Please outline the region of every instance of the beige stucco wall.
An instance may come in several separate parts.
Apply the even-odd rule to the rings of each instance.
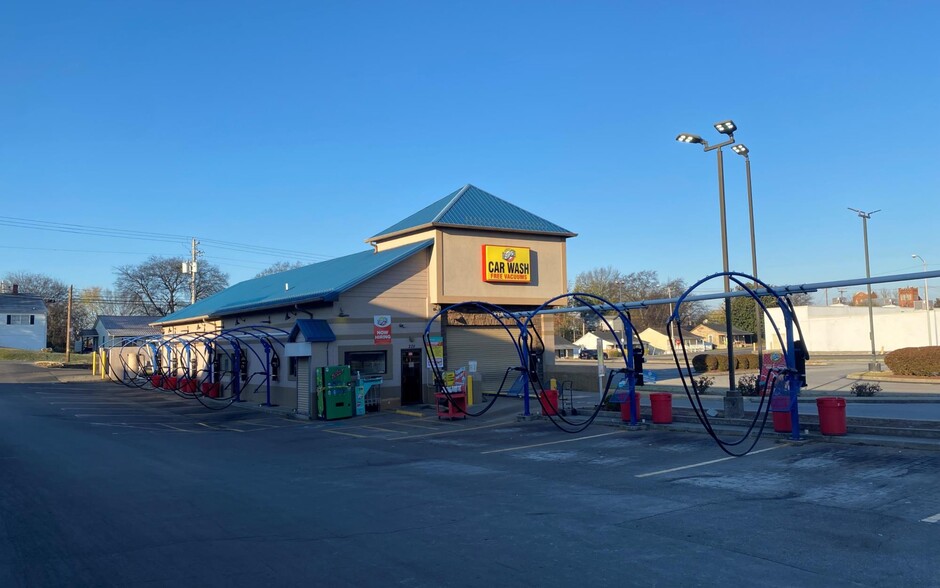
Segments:
[[[469,300],[481,300],[500,305],[540,305],[550,298],[567,292],[566,256],[565,239],[561,237],[513,234],[495,231],[487,232],[452,229],[444,231],[435,249],[436,259],[440,276],[436,290],[432,292],[432,303],[449,304]],[[489,245],[530,248],[533,273],[531,283],[489,283],[483,281],[482,245]]]

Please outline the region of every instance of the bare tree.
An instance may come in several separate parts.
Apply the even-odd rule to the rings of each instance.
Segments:
[[[179,257],[163,258],[152,255],[148,260],[138,265],[126,265],[116,268],[115,288],[122,297],[128,300],[136,314],[164,316],[188,305],[190,300],[190,284],[189,275],[181,273],[181,265],[186,259]],[[202,260],[196,278],[196,300],[204,298],[225,289],[228,285],[228,276],[217,267]]]
[[[292,263],[284,261],[280,261],[275,263],[264,270],[255,275],[255,278],[258,278],[302,267],[309,264],[298,261]]]
[[[609,266],[580,273],[575,280],[574,291],[594,294],[612,302],[630,302],[672,298],[680,295],[686,288],[684,281],[677,279],[661,282],[656,271],[648,270],[624,274]],[[667,303],[630,310],[630,319],[638,332],[650,327],[663,332],[670,315],[670,308]],[[685,325],[700,319],[704,312],[701,303],[684,303],[680,311],[681,323]],[[584,319],[590,323],[595,318],[593,313],[585,313]],[[616,328],[620,326],[611,324]]]
[[[87,322],[82,328],[91,328],[99,316],[125,316],[141,314],[139,304],[136,309],[132,301],[124,296],[109,289],[94,286],[80,290],[77,296],[77,302],[87,309]]]

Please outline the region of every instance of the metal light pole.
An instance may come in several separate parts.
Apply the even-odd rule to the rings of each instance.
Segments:
[[[927,319],[928,347],[933,345],[930,321],[930,303],[928,285],[928,281],[925,277],[924,281],[925,291],[925,307]],[[920,259],[923,265],[923,271],[927,272],[927,263],[920,255],[912,254],[912,258]]]
[[[738,129],[731,119],[714,124],[715,129],[720,133],[728,136],[728,140],[718,144],[710,146],[705,140],[696,135],[684,133],[677,136],[676,140],[680,142],[702,144],[705,152],[717,150],[718,182],[720,221],[722,248],[722,258],[724,277],[724,293],[730,293],[730,280],[727,274],[729,270],[725,197],[722,147],[734,144],[733,132]],[[724,302],[729,376],[729,393],[735,393],[733,345],[733,338],[731,320],[731,303],[730,298],[725,298]],[[726,414],[729,410],[729,405],[726,401]],[[741,410],[743,414],[743,404]]]
[[[866,284],[867,290],[869,313],[871,350],[872,359],[869,363],[869,371],[881,371],[881,367],[877,360],[874,334],[873,307],[871,284],[870,282]],[[870,270],[867,230],[867,220],[880,209],[874,211],[866,212],[849,207],[849,209],[856,213],[862,219],[866,275],[867,280],[871,277]]]
[[[749,156],[749,149],[743,144],[733,145],[732,150],[745,158],[746,166],[746,176],[749,218],[752,267],[752,274],[755,280],[758,276],[754,215],[751,176],[751,170]],[[761,327],[761,321],[762,315],[760,305],[755,303],[755,324],[757,353],[760,359],[761,355],[760,351],[762,346],[763,335]]]

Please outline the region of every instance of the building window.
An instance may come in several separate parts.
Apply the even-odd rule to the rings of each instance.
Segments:
[[[344,354],[345,364],[350,366],[352,374],[360,373],[363,375],[385,375],[387,372],[387,351],[384,350],[380,351],[357,351],[347,352]]]
[[[11,325],[31,325],[35,324],[35,315],[19,314],[8,314],[6,317],[6,324]]]

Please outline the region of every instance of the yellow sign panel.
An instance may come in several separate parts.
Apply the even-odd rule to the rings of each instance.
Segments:
[[[483,267],[483,282],[500,282],[529,283],[531,279],[530,248],[526,247],[483,245],[482,251]]]

